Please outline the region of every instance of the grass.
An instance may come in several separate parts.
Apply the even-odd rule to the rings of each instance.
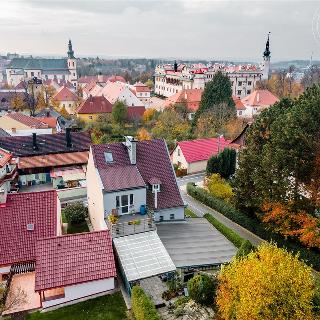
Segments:
[[[187,208],[185,208],[185,216],[191,218],[198,218],[198,216],[191,210]]]
[[[117,293],[100,297],[82,302],[69,306],[64,307],[56,310],[44,313],[37,312],[29,314],[25,320],[123,320],[127,319],[126,314],[126,306],[124,301],[120,292]]]

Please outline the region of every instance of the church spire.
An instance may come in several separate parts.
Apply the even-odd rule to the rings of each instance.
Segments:
[[[265,58],[269,58],[271,53],[270,50],[270,39],[269,41],[270,32],[268,32],[268,36],[266,44],[265,50],[263,54],[264,59]]]
[[[68,47],[68,53],[67,51],[68,57],[69,59],[73,59],[75,58],[74,56],[74,52],[72,48],[71,38],[70,40],[69,38]]]

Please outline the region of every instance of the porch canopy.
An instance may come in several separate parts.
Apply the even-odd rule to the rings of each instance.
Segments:
[[[172,272],[176,270],[175,266],[159,237],[156,231],[150,231],[121,237],[115,238],[113,240],[121,265],[128,282],[134,281],[150,277],[169,272]]]

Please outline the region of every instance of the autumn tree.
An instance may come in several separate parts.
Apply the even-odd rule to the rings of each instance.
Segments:
[[[137,139],[140,140],[150,140],[152,139],[151,134],[144,128],[142,128],[138,130],[137,135]]]
[[[147,124],[151,122],[151,121],[156,119],[157,114],[157,110],[153,108],[148,108],[148,110],[147,108],[143,114],[142,118],[144,123]]]
[[[248,320],[282,320],[286,319],[295,320],[314,320],[313,307],[313,300],[316,294],[315,287],[315,281],[312,273],[312,269],[299,260],[297,256],[292,255],[283,249],[278,248],[272,244],[264,243],[259,246],[257,251],[249,253],[247,256],[234,259],[230,264],[223,267],[218,278],[219,282],[216,301],[221,319]]]
[[[154,85],[154,82],[150,79],[148,79],[145,83],[145,85],[149,87],[149,89],[153,89]]]
[[[233,193],[232,188],[224,179],[222,179],[220,175],[215,173],[211,175],[208,179],[208,189],[211,194],[218,198],[228,201],[233,197]]]
[[[14,93],[10,101],[10,104],[11,108],[17,111],[18,110],[22,110],[26,108],[26,104],[24,100],[23,94],[15,92]]]
[[[121,101],[117,101],[114,105],[112,109],[112,117],[114,122],[119,124],[125,122],[127,118],[127,109],[126,105],[122,102]]]

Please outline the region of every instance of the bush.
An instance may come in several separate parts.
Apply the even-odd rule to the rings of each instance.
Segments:
[[[132,310],[135,318],[137,320],[159,320],[161,319],[154,305],[149,297],[147,296],[142,288],[138,286],[134,286],[131,293]]]
[[[212,304],[215,296],[217,285],[217,281],[214,279],[205,274],[198,274],[188,281],[187,285],[190,298],[196,302],[203,305],[208,305]]]
[[[87,209],[81,202],[77,202],[75,203],[69,204],[64,210],[63,208],[63,212],[68,223],[73,224],[79,224],[85,221],[85,219],[87,215]]]
[[[245,240],[232,230],[227,227],[212,216],[210,214],[206,213],[205,215],[204,213],[204,218],[205,218],[219,231],[230,241],[238,248],[240,248],[245,241]],[[252,245],[250,242],[249,243]]]
[[[212,195],[204,189],[196,187],[194,184],[188,182],[187,189],[188,194],[199,201],[216,210],[231,220],[238,224],[265,240],[274,242],[280,247],[285,248],[295,254],[299,253],[300,259],[304,261],[308,265],[312,266],[315,270],[320,271],[320,256],[319,251],[303,247],[301,244],[290,239],[286,239],[282,236],[274,233],[266,228],[264,226],[257,218],[250,217],[240,211],[236,210],[236,208],[229,203]]]
[[[217,197],[222,199],[229,200],[233,197],[232,187],[223,179],[221,178],[219,174],[212,174],[208,180],[208,188],[211,194]]]
[[[244,240],[246,241],[243,241],[240,247],[237,252],[236,257],[238,258],[247,256],[249,253],[255,250],[255,248],[249,240]]]
[[[233,149],[225,148],[223,151],[216,156],[212,156],[208,161],[206,171],[206,175],[210,175],[214,173],[218,173],[221,177],[226,178],[228,178],[235,173],[236,163],[236,151]]]

